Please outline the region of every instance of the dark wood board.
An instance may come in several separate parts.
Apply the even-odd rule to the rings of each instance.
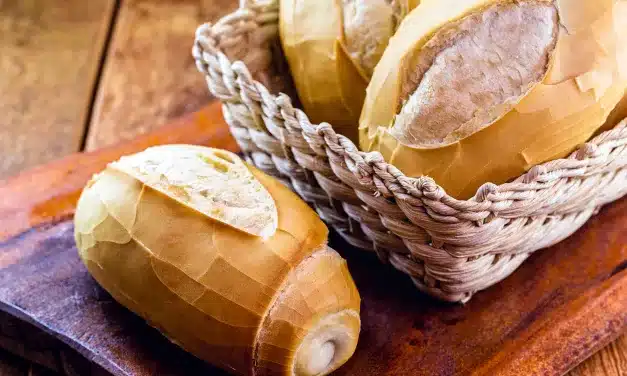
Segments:
[[[343,375],[561,375],[621,334],[627,326],[627,198],[606,207],[571,238],[530,258],[520,269],[500,284],[478,294],[465,306],[440,303],[417,292],[406,277],[379,263],[374,255],[350,248],[334,236],[330,243],[346,257],[362,297],[362,332],[356,355],[336,374]],[[92,173],[102,168],[107,161],[156,143],[172,142],[199,143],[236,150],[220,117],[218,104],[212,104],[202,112],[130,143],[87,154],[78,154],[20,175],[0,184],[0,309],[31,328],[38,328],[97,364],[118,375],[186,375],[202,373],[221,375],[171,344],[138,318],[117,304],[95,284],[79,262],[73,243],[71,215],[79,190]],[[14,341],[33,342],[17,335]]]
[[[627,353],[623,350],[627,348],[627,336],[623,333],[619,338],[577,366],[566,375],[571,376],[622,376],[627,375]]]

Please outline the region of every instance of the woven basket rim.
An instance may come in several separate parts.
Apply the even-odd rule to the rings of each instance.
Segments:
[[[627,194],[627,119],[583,144],[566,158],[558,159],[535,166],[511,182],[500,184],[484,183],[472,198],[465,200],[451,197],[430,177],[408,177],[392,164],[386,162],[379,152],[363,152],[349,139],[335,132],[329,123],[313,124],[302,110],[293,107],[289,96],[274,87],[272,45],[278,41],[278,1],[243,0],[244,7],[212,24],[201,25],[197,30],[193,53],[198,69],[205,77],[211,93],[222,102],[225,118],[248,160],[253,164],[288,184],[317,210],[318,215],[354,246],[375,251],[380,258],[411,277],[417,288],[443,300],[465,303],[475,292],[493,285],[509,275],[533,252],[556,243],[569,236],[580,227],[602,206]]]
[[[602,154],[609,155],[615,141],[627,139],[627,118],[611,129],[604,131],[580,146],[567,157],[553,160],[534,166],[525,173],[509,182],[498,184],[487,182],[480,186],[473,197],[466,199],[459,199],[449,195],[435,180],[427,176],[409,177],[392,164],[388,163],[378,151],[363,152],[348,138],[335,132],[332,125],[325,121],[316,125],[311,123],[306,113],[300,109],[294,108],[294,116],[300,123],[310,125],[310,129],[302,131],[314,132],[334,141],[343,148],[354,163],[347,166],[358,179],[373,173],[375,169],[392,177],[399,182],[405,193],[419,199],[426,198],[439,201],[456,210],[483,212],[500,212],[491,204],[497,204],[501,208],[502,203],[528,199],[529,192],[548,188],[550,181],[569,176],[569,170],[578,170],[586,167],[588,159],[598,157]],[[233,13],[223,18],[214,24],[208,23],[199,26],[196,32],[196,40],[194,44],[193,53],[197,61],[202,60],[204,48],[202,41],[206,33],[212,33],[212,28],[221,28],[238,17],[243,20],[254,21],[258,13],[278,12],[278,3],[273,0],[252,2],[251,0],[241,0],[241,7]],[[254,79],[245,64],[240,59],[232,62],[223,52],[216,48],[215,53],[238,74],[248,79],[251,84],[245,86],[266,91],[259,96],[268,96],[278,102],[291,102],[291,98],[284,93],[272,94],[265,85]],[[390,198],[394,196],[390,190],[376,184],[377,193]],[[369,182],[364,182],[364,189]],[[618,146],[624,142],[616,142]],[[268,22],[268,16],[263,20]]]

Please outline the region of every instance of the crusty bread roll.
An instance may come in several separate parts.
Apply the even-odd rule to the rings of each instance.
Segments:
[[[367,84],[390,38],[405,15],[418,4],[417,0],[280,0],[280,33],[283,47],[299,97],[306,113],[313,123],[330,122],[338,132],[356,141],[358,122]]]
[[[170,145],[151,148],[108,165],[104,171],[94,176],[82,192],[75,215],[75,236],[80,256],[95,279],[118,301],[145,319],[174,342],[199,357],[230,372],[245,375],[325,375],[342,365],[354,352],[360,328],[360,299],[345,262],[336,252],[326,246],[327,228],[310,208],[285,186],[241,161],[236,155],[225,151],[196,146]]]
[[[612,111],[608,117],[606,122],[600,131],[605,131],[611,129],[617,125],[623,120],[627,117],[627,89],[624,95],[620,102],[616,106]]]
[[[479,186],[486,182],[503,183],[523,173],[534,165],[565,156],[591,137],[604,123],[627,88],[627,2],[620,0],[424,0],[403,21],[376,68],[369,86],[360,120],[360,146],[365,151],[378,150],[390,162],[410,176],[429,175],[452,196],[465,199],[474,195]]]

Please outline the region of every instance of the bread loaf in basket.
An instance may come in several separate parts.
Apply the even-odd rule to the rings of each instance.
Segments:
[[[193,52],[198,68],[205,76],[211,93],[222,102],[225,119],[247,159],[258,168],[284,181],[316,210],[320,216],[352,245],[376,253],[380,259],[410,276],[419,289],[445,301],[466,302],[476,292],[495,284],[510,274],[533,252],[559,242],[581,227],[600,207],[627,194],[627,122],[617,123],[624,114],[624,102],[610,117],[615,123],[604,126],[593,139],[579,147],[564,159],[557,159],[535,166],[519,177],[500,185],[485,182],[469,200],[455,199],[429,177],[408,177],[377,152],[363,152],[347,138],[335,132],[331,123],[312,124],[305,113],[299,109],[288,69],[280,48],[278,22],[278,1],[243,2],[240,9],[213,24],[204,24],[198,28]]]

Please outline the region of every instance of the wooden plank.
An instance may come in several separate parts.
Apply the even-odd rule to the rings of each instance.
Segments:
[[[0,375],[5,376],[25,376],[27,373],[29,368],[29,364],[24,360],[13,355],[1,349],[0,350]]]
[[[52,371],[37,364],[30,362],[22,357],[20,357],[3,349],[0,349],[0,375],[3,376],[58,376],[57,372]]]
[[[236,144],[225,126],[215,126],[215,124],[223,124],[220,102],[215,102],[198,112],[191,114],[144,136],[113,147],[105,148],[96,152],[75,154],[8,179],[0,185],[0,217],[2,221],[0,228],[0,239],[5,238],[11,234],[15,234],[49,221],[53,217],[58,219],[71,215],[81,187],[92,174],[103,168],[108,161],[116,159],[123,154],[142,149],[154,144],[167,143],[216,143],[229,150],[236,150]],[[0,266],[8,255],[0,253]],[[23,188],[15,191],[16,185]]]
[[[345,256],[362,296],[362,332],[355,356],[339,371],[337,375],[449,375],[473,373],[477,375],[560,375],[617,337],[627,326],[627,198],[606,207],[574,235],[558,245],[533,255],[523,266],[503,282],[478,294],[466,305],[443,304],[419,294],[406,276],[380,265],[374,256],[351,248],[335,236],[330,243]],[[71,222],[72,200],[59,209],[50,204],[57,196],[61,202],[68,196],[75,196],[91,173],[119,155],[143,148],[149,143],[180,141],[233,148],[232,138],[211,138],[207,127],[194,125],[198,118],[191,117],[177,125],[120,148],[74,156],[6,182],[0,188],[0,197],[14,197],[11,203],[0,202],[0,215],[13,230],[5,233],[0,239],[0,309],[53,334],[114,374],[152,374],[157,369],[171,375],[193,374],[201,366],[167,341],[150,334],[150,329],[111,301],[95,284],[81,265],[74,248]],[[20,234],[34,208],[41,205],[48,207],[37,215],[36,226]],[[213,133],[226,132],[225,126],[214,118]],[[44,198],[36,198],[45,190],[39,187],[51,187]],[[214,104],[210,113],[217,113],[219,104]],[[187,364],[193,368],[176,367],[172,364]],[[61,312],[72,312],[71,318]],[[60,181],[69,172],[70,178]],[[162,354],[169,354],[164,363]]]
[[[0,0],[0,112],[2,116],[0,123],[0,177],[6,177],[24,168],[33,166],[78,151],[81,144],[91,101],[92,93],[113,11],[114,0]]]
[[[21,358],[0,349],[0,375],[5,376],[59,376],[58,373],[28,361],[28,360]]]
[[[620,376],[627,375],[627,335],[621,335],[619,339],[595,354],[571,371],[567,376]],[[48,370],[34,363],[29,363],[25,360],[5,351],[0,348],[0,375],[5,376],[49,376],[58,375],[56,372]]]
[[[109,375],[104,369],[79,354],[57,338],[44,331],[36,329],[29,323],[16,317],[0,311],[0,347],[9,351],[0,353],[0,358],[5,354],[14,359],[18,356],[23,359],[20,376],[51,376],[55,375],[60,376],[105,376]],[[67,311],[64,315],[71,316]],[[0,375],[5,376],[1,371]]]
[[[614,342],[609,346],[600,351],[570,372],[569,376],[622,376],[627,375],[627,335],[622,335],[618,340]]]
[[[173,1],[151,0],[122,0],[121,5],[97,98],[86,146],[88,151],[124,140],[130,139],[172,119],[199,109],[210,100],[204,79],[197,71],[191,53],[195,30],[199,24],[219,18],[237,8],[237,0],[177,0]]]

